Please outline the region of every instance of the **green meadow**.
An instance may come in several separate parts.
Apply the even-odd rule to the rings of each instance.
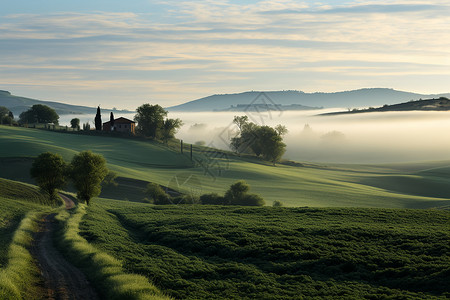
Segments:
[[[42,280],[30,253],[33,232],[41,213],[50,211],[45,198],[33,184],[29,171],[34,157],[47,151],[61,154],[67,162],[79,151],[91,150],[104,156],[110,169],[118,174],[117,185],[105,185],[101,197],[93,199],[89,208],[82,204],[72,211],[57,208],[59,228],[54,241],[67,259],[83,271],[102,297],[109,299],[289,299],[296,298],[319,299],[445,299],[450,297],[448,284],[450,259],[450,188],[447,182],[450,174],[450,162],[428,162],[382,165],[337,165],[288,162],[274,166],[252,157],[240,157],[228,152],[194,146],[192,162],[188,151],[181,153],[176,143],[166,145],[149,140],[52,132],[41,130],[0,126],[0,298],[18,299],[43,296]],[[251,186],[251,192],[262,195],[269,206],[277,199],[287,207],[257,207],[186,205],[154,206],[145,202],[143,190],[149,181],[186,193],[224,192],[231,184],[240,179],[246,180]],[[73,192],[70,184],[66,189]]]
[[[104,156],[108,163],[108,167],[120,176],[117,187],[105,187],[103,197],[134,201],[141,201],[145,196],[142,191],[147,182],[153,182],[185,192],[192,192],[197,194],[211,192],[223,193],[234,181],[242,179],[251,184],[252,192],[262,195],[269,206],[274,200],[280,200],[287,206],[336,207],[422,208],[444,207],[450,204],[450,187],[447,183],[447,179],[450,175],[450,161],[403,164],[379,165],[351,165],[305,164],[291,166],[280,164],[275,167],[254,158],[242,157],[221,150],[219,154],[208,148],[194,147],[194,162],[190,160],[187,146],[183,154],[173,145],[169,147],[158,142],[105,136],[92,136],[68,133],[61,133],[42,130],[0,126],[0,177],[8,178],[32,183],[28,173],[33,158],[43,152],[48,151],[61,154],[65,160],[70,161],[74,154],[83,150],[91,150]]]
[[[121,260],[126,270],[146,276],[160,289],[170,296],[179,299],[403,299],[445,299],[450,296],[448,281],[450,274],[450,214],[444,210],[378,209],[358,208],[276,208],[268,207],[250,208],[246,207],[182,206],[156,206],[97,198],[88,209],[80,227],[81,235],[97,248]]]

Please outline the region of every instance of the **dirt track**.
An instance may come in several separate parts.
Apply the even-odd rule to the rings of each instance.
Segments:
[[[99,299],[93,288],[90,285],[83,273],[78,269],[65,260],[63,256],[56,249],[53,245],[52,237],[56,228],[55,219],[55,214],[49,214],[40,223],[40,230],[35,236],[35,242],[33,251],[38,263],[45,281],[48,296],[47,299],[81,299],[85,300],[94,299]],[[61,195],[66,204],[66,210],[71,208],[75,205],[70,198]]]

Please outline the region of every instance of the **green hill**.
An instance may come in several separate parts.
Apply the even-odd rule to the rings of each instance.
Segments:
[[[17,118],[20,114],[20,113],[27,110],[32,106],[36,104],[41,104],[46,105],[53,108],[59,115],[70,114],[96,114],[96,108],[90,107],[73,105],[57,102],[37,100],[35,99],[17,96],[12,95],[10,92],[0,90],[0,106],[4,106],[8,108]],[[131,113],[128,111],[119,111],[109,109],[114,112]]]
[[[195,164],[190,161],[189,153],[182,154],[159,143],[148,141],[110,137],[101,137],[4,126],[0,126],[0,177],[32,182],[28,174],[32,158],[45,151],[60,153],[68,162],[78,151],[87,150],[102,154],[107,160],[108,167],[119,174],[119,187],[106,187],[104,193],[110,198],[140,201],[146,196],[141,192],[147,182],[154,182],[187,193],[191,192],[197,194],[211,192],[223,193],[234,182],[241,179],[245,180],[252,186],[252,192],[263,195],[268,205],[278,199],[288,206],[345,207],[421,208],[440,207],[450,204],[450,188],[446,181],[450,175],[449,162],[437,162],[403,165],[322,165],[289,166],[281,165],[274,167],[259,160],[248,158],[242,158],[222,152],[205,151],[206,148],[196,147],[194,153]],[[425,171],[433,168],[433,172]],[[222,167],[219,173],[218,166]]]
[[[450,110],[450,99],[443,97],[436,99],[429,99],[413,101],[410,101],[398,104],[388,105],[387,104],[381,107],[376,108],[360,109],[354,109],[349,111],[339,112],[326,113],[321,115],[331,115],[352,114],[372,112],[384,112],[407,111],[446,111]]]

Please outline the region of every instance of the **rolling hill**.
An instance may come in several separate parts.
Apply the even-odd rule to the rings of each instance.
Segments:
[[[46,105],[54,109],[59,115],[70,114],[96,114],[96,108],[83,106],[73,105],[63,103],[47,101],[38,100],[24,97],[16,96],[7,91],[0,90],[0,106],[4,106],[8,108],[17,118],[21,112],[28,110],[32,106],[36,104],[41,104]],[[114,112],[131,113],[128,111],[119,111],[109,109]]]
[[[450,97],[450,94],[428,95],[399,91],[385,88],[373,88],[371,89],[361,89],[357,90],[332,93],[306,93],[299,91],[272,91],[264,92],[264,97],[260,96],[261,92],[255,91],[233,94],[214,95],[167,108],[170,111],[204,111],[225,110],[230,108],[230,106],[257,104],[265,104],[290,105],[294,104],[315,107],[333,108],[338,107],[358,107],[379,106],[412,100],[416,100],[426,98]]]
[[[420,164],[364,165],[309,165],[295,166],[279,165],[275,167],[256,159],[235,156],[230,153],[218,152],[201,147],[194,147],[194,157],[197,163],[191,162],[187,153],[182,154],[160,143],[139,140],[53,132],[41,130],[0,126],[0,177],[21,181],[30,182],[28,173],[33,158],[43,152],[48,151],[61,154],[66,161],[70,161],[74,154],[83,150],[91,150],[104,156],[108,163],[108,167],[120,176],[119,186],[106,188],[104,196],[117,199],[136,201],[143,201],[145,196],[142,191],[147,182],[154,182],[187,193],[194,192],[199,194],[213,192],[223,194],[230,185],[240,179],[246,180],[252,186],[252,192],[262,195],[269,206],[276,200],[281,200],[286,206],[341,207],[423,208],[441,207],[450,205],[450,188],[446,181],[450,173],[449,162],[429,162]],[[222,171],[217,172],[217,166],[221,166]]]

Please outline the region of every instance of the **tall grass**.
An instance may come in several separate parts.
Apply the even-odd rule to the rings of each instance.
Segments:
[[[39,284],[40,278],[39,270],[35,264],[30,251],[31,244],[33,239],[32,234],[38,229],[38,221],[44,212],[29,212],[21,222],[19,227],[14,234],[12,242],[9,247],[8,256],[8,261],[6,267],[0,270],[0,299],[38,299],[42,297],[36,288]]]
[[[120,261],[105,253],[98,250],[79,235],[79,224],[82,218],[86,213],[86,207],[81,203],[73,212],[61,211],[56,218],[62,225],[59,231],[58,246],[66,256],[66,258],[83,271],[91,282],[102,295],[106,299],[132,299],[147,300],[170,299],[162,294],[159,290],[144,277],[136,274],[126,274]]]

